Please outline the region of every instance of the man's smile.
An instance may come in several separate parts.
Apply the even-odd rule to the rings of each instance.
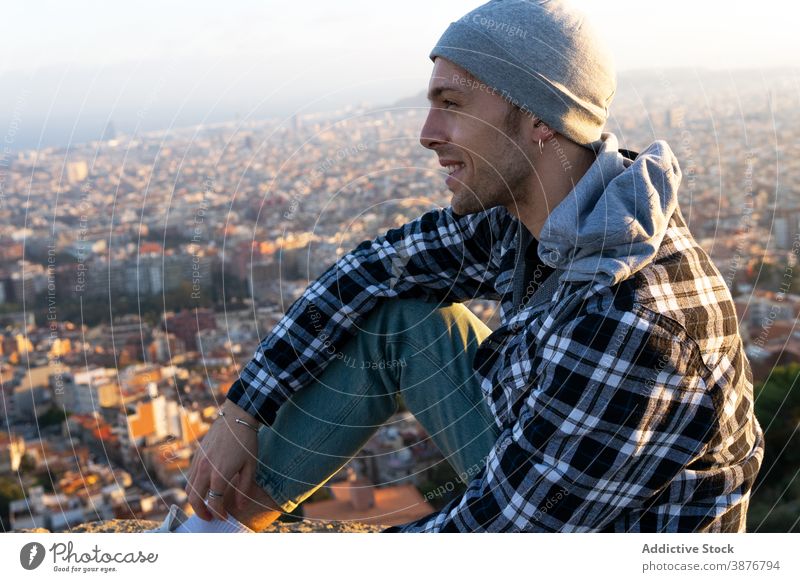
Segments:
[[[464,163],[449,159],[439,159],[440,165],[444,167],[448,174],[446,181],[447,186],[451,186],[458,181],[456,177],[465,167]]]

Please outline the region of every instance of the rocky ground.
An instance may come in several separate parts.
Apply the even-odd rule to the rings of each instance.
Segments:
[[[334,533],[376,533],[386,527],[353,522],[324,522],[305,520],[288,523],[278,522],[274,523],[260,533],[307,533],[311,532]],[[73,527],[69,533],[135,533],[158,527],[161,522],[142,520],[110,520],[106,521],[89,522]],[[48,529],[40,528],[15,530],[19,533],[50,533]]]

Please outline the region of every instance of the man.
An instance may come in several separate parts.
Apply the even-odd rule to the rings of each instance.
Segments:
[[[432,515],[386,531],[744,531],[750,492],[763,457],[763,434],[753,414],[752,379],[739,334],[734,306],[721,276],[687,228],[677,201],[681,170],[668,144],[657,140],[638,155],[619,149],[615,135],[602,132],[617,83],[610,57],[587,21],[564,2],[491,1],[451,24],[431,53],[434,68],[429,87],[430,110],[420,138],[423,146],[435,152],[446,171],[453,204],[362,244],[341,258],[303,293],[263,342],[233,387],[192,465],[187,490],[194,510],[203,520],[232,516],[256,530],[298,505],[348,461],[403,400],[466,483],[466,492]],[[493,334],[459,302],[478,297],[500,300],[502,324]]]

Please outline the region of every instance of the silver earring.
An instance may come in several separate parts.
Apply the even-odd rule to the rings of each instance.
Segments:
[[[538,142],[539,147],[540,151],[540,154],[543,153],[543,143],[541,139],[539,139]]]

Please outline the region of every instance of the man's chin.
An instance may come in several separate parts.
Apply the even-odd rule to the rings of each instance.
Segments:
[[[451,199],[451,205],[455,213],[462,215],[466,215],[478,213],[488,210],[491,206],[487,206],[484,201],[482,201],[473,194],[472,193],[454,192]]]

